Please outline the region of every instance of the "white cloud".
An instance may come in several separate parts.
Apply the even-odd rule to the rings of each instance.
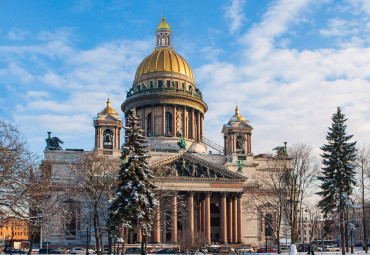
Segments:
[[[206,115],[205,134],[223,145],[222,137],[220,133],[222,126],[233,115],[236,101],[238,101],[241,114],[247,119],[254,128],[252,141],[254,153],[272,152],[270,150],[286,141],[290,144],[301,143],[306,143],[313,146],[318,154],[319,148],[325,142],[325,136],[331,121],[331,116],[336,110],[337,105],[341,107],[348,118],[348,133],[355,133],[355,139],[369,142],[370,127],[367,96],[370,92],[370,49],[356,43],[347,48],[319,48],[315,50],[306,50],[300,51],[288,48],[280,49],[275,46],[278,42],[274,39],[289,32],[289,26],[307,5],[308,1],[280,1],[270,7],[259,24],[255,24],[242,39],[248,39],[248,43],[241,40],[241,47],[237,50],[241,57],[238,63],[233,64],[214,61],[195,70],[195,77],[202,84],[206,101],[210,107]]]
[[[302,20],[299,16],[301,12],[306,10],[305,7],[307,7],[309,3],[312,3],[312,1],[306,0],[284,0],[282,1],[278,1],[269,7],[267,11],[263,16],[263,18],[261,22],[257,24],[254,24],[252,28],[244,35],[240,41],[241,43],[250,47],[249,56],[247,57],[252,57],[256,60],[260,59],[267,55],[274,47],[273,43],[275,38],[281,35],[286,32],[288,28],[291,23],[296,23]]]
[[[24,38],[27,33],[28,35],[28,32],[23,30],[18,29],[14,29],[10,31],[9,31],[7,35],[7,39],[15,41],[22,41]]]
[[[246,18],[244,14],[244,8],[245,0],[231,0],[231,4],[226,7],[225,8],[225,17],[230,20],[230,25],[229,30],[230,34],[233,34],[239,30],[242,26]]]
[[[335,18],[330,20],[329,21],[328,28],[326,29],[322,29],[320,30],[320,34],[324,36],[346,36],[356,34],[359,32],[357,28],[357,24],[352,24],[354,23],[347,21],[349,20]]]

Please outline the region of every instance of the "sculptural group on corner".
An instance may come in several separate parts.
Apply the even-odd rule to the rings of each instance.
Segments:
[[[65,143],[57,137],[51,137],[51,132],[47,132],[48,134],[48,138],[45,139],[46,141],[47,146],[46,146],[45,150],[62,150],[62,147],[59,145]]]

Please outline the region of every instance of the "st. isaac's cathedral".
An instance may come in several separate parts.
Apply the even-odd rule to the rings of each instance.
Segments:
[[[141,121],[140,125],[143,132],[149,138],[150,160],[155,176],[153,180],[158,187],[159,204],[150,243],[167,243],[178,244],[186,233],[193,238],[203,238],[206,243],[235,244],[240,243],[257,247],[264,246],[266,240],[271,244],[275,242],[271,229],[276,219],[275,213],[267,209],[258,197],[261,193],[261,184],[259,180],[269,166],[267,155],[254,155],[252,151],[252,126],[239,112],[238,106],[220,130],[224,138],[224,146],[216,145],[204,137],[204,117],[208,108],[194,79],[192,69],[184,58],[174,51],[171,45],[171,28],[163,17],[155,32],[156,44],[154,51],[143,60],[137,69],[132,86],[127,93],[126,98],[121,107],[126,123],[129,115],[134,108]],[[95,150],[106,157],[119,158],[123,120],[111,106],[109,99],[105,108],[93,121],[95,129]],[[67,186],[70,181],[67,165],[78,160],[86,151],[69,149],[67,150],[45,150],[41,166],[47,170],[51,186]],[[65,221],[63,233],[51,233],[48,238],[51,244],[56,243],[67,245],[82,245],[86,243],[86,231],[84,225],[88,217],[78,209],[78,204],[88,202],[78,200],[77,196],[67,199],[76,205],[73,218]],[[131,231],[128,238],[129,243],[140,242],[140,228]],[[209,147],[220,154],[208,152]]]

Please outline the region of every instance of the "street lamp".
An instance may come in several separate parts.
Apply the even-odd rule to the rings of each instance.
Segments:
[[[89,244],[89,223],[87,220],[86,225],[86,255],[89,255],[89,250],[88,252]]]

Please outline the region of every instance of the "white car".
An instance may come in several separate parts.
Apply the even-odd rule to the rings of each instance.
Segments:
[[[73,248],[70,253],[73,254],[86,254],[86,250],[85,248],[77,247],[75,248]]]

